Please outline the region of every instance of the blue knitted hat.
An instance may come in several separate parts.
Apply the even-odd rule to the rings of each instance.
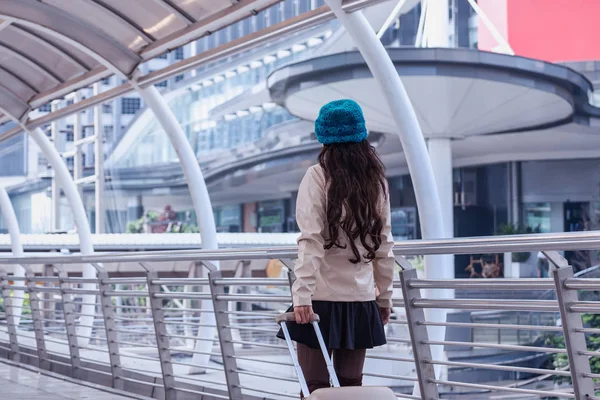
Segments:
[[[325,145],[337,143],[358,143],[366,140],[368,135],[361,107],[353,100],[344,99],[330,102],[323,106],[320,110],[319,115],[315,123],[315,133],[319,142]]]

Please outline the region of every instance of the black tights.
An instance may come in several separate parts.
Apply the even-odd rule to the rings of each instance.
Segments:
[[[298,343],[297,348],[298,359],[306,380],[308,388],[311,393],[317,389],[330,387],[329,374],[323,355],[320,349],[313,349],[305,345]],[[347,350],[345,349],[336,349],[330,352],[333,356],[334,367],[341,386],[362,386],[362,377],[364,364],[366,353],[366,349]]]

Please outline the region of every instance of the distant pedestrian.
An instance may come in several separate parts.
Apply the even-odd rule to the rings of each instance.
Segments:
[[[537,255],[537,263],[538,277],[541,278],[547,278],[549,275],[549,262],[545,255],[544,256],[543,252],[539,251]]]

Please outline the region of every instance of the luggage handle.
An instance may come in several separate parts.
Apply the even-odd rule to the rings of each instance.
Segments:
[[[310,393],[304,375],[300,366],[298,360],[289,332],[287,325],[287,322],[295,322],[295,315],[293,312],[289,312],[277,315],[276,320],[277,324],[281,327],[283,333],[298,377],[302,393],[304,397],[308,397]],[[320,348],[326,363],[329,372],[333,387],[340,387],[339,381],[337,376],[330,356],[318,324],[320,320],[319,316],[317,314],[313,314],[313,319],[312,324],[319,343]]]

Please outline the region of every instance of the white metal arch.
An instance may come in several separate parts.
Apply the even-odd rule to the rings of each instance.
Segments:
[[[206,250],[213,250],[218,249],[216,226],[210,198],[202,172],[195,154],[184,132],[168,104],[156,87],[152,86],[141,88],[134,82],[132,82],[147,105],[153,112],[172,144],[180,161],[184,175],[189,188],[195,210],[201,238],[202,248]],[[192,363],[198,365],[207,365],[212,347],[212,343],[205,340],[197,340],[196,345],[196,352],[193,357]],[[198,338],[214,337],[216,330],[210,327],[216,324],[214,312],[201,312],[201,326],[198,331]],[[212,310],[213,304],[211,300],[202,300],[201,310]],[[219,262],[212,263],[219,269]]]
[[[8,194],[5,188],[0,185],[0,210],[10,236],[11,244],[11,249],[13,257],[21,257],[25,254],[23,248],[21,241],[21,236],[16,215]],[[19,325],[22,312],[22,308],[24,300],[24,290],[13,290],[12,309],[15,327]],[[14,277],[24,277],[26,272],[24,268],[20,265],[15,265],[16,268],[14,272]],[[22,282],[16,284],[22,286]]]
[[[136,81],[129,77],[137,75],[117,64],[89,44],[78,41],[81,35],[74,37],[73,31],[66,30],[60,26],[48,26],[42,25],[36,13],[23,14],[24,10],[17,7],[10,7],[5,0],[0,0],[0,13],[10,13],[9,18],[14,19],[18,18],[18,23],[27,24],[38,30],[43,31],[68,43],[98,61],[115,74],[129,80],[152,110],[171,141],[182,165],[183,172],[189,187],[197,217],[203,248],[212,250],[218,248],[215,224],[210,199],[202,173],[192,148],[183,131],[165,100],[155,87],[140,88]],[[53,151],[60,157],[46,136],[38,128],[31,133],[50,161],[51,156],[45,152]],[[89,226],[81,200],[77,194],[77,199],[66,196],[74,211],[80,208],[75,202],[81,203],[81,209],[88,232]],[[68,185],[70,192],[78,193],[76,186],[69,173],[68,179],[63,175],[63,191]],[[214,313],[202,313],[202,320],[205,325],[214,325]],[[214,336],[214,328],[200,329],[199,336]],[[211,344],[209,342],[199,341],[199,349],[209,353]],[[53,16],[57,19],[63,19],[67,18],[61,11],[52,7]],[[89,244],[89,249],[85,251],[82,240],[82,252],[87,251],[93,252],[90,235]],[[88,331],[82,331],[81,335],[88,338],[91,333],[91,327]],[[92,276],[92,267],[88,266],[83,270],[88,271],[86,275]],[[201,362],[206,356],[196,354],[196,361]],[[135,66],[141,60],[136,54],[127,51],[135,56]],[[40,7],[37,1],[27,7]],[[211,307],[212,303],[208,302],[202,306]],[[59,177],[61,173],[52,165]],[[61,165],[66,171],[66,166],[61,161]],[[21,124],[24,130],[26,125]]]
[[[92,242],[92,234],[83,203],[76,186],[66,164],[53,144],[40,127],[30,131],[19,118],[13,115],[5,109],[0,108],[0,111],[17,123],[21,126],[23,130],[31,136],[47,159],[55,173],[55,178],[64,192],[72,210],[80,242],[80,250],[82,254],[93,254],[94,250]],[[91,336],[95,310],[95,295],[83,295],[82,315],[80,319],[80,327],[78,327],[78,338],[80,346],[85,347],[89,344],[89,339]],[[84,278],[96,278],[96,270],[92,265],[84,264],[82,270],[82,274]],[[92,290],[96,289],[96,285],[92,283],[86,283],[82,285],[84,290]]]
[[[153,85],[146,88],[140,88],[135,81],[129,78],[133,74],[123,70],[122,66],[113,64],[110,60],[89,45],[80,42],[63,29],[55,29],[55,27],[45,27],[39,24],[34,15],[21,15],[13,8],[11,18],[20,18],[18,22],[31,24],[34,29],[46,31],[51,35],[56,36],[70,44],[97,60],[114,73],[129,80],[152,110],[169,138],[179,158],[191,195],[197,217],[203,248],[211,250],[218,248],[215,223],[210,199],[202,173],[192,148],[177,120],[159,91]],[[45,152],[57,151],[42,131],[38,128],[31,133],[50,161],[51,156]],[[76,186],[69,174],[68,181],[64,175],[61,182],[65,194],[74,211],[80,207],[75,204],[76,200],[68,195],[65,186],[69,187],[68,191],[78,193]],[[209,326],[215,324],[213,313],[206,312],[202,314],[202,323]],[[197,350],[208,353],[213,345],[209,342],[198,341]],[[199,332],[199,336],[207,337],[214,336],[215,328],[202,328]],[[90,265],[84,268],[84,276],[95,276],[95,272]],[[89,225],[81,199],[77,196],[86,225],[89,232]],[[194,361],[200,364],[206,363],[205,355],[196,354]],[[93,252],[90,235],[89,249],[84,250],[83,239],[81,247],[83,252]],[[91,329],[82,331],[81,335],[88,338],[91,333]],[[212,302],[205,302],[202,307],[204,309],[212,307]],[[3,1],[0,0],[0,12],[6,12]],[[58,177],[63,175],[58,171],[59,167],[52,165],[56,172]],[[55,13],[60,14],[59,10],[53,9]],[[87,315],[93,312],[82,312]],[[61,166],[67,168],[61,161]],[[85,322],[86,326],[93,324]]]
[[[437,239],[446,237],[446,233],[438,189],[426,143],[415,112],[402,82],[385,48],[361,11],[347,13],[342,9],[342,0],[324,0],[353,39],[385,97],[395,121],[414,187],[422,230],[423,239]],[[448,257],[442,256],[427,256],[425,262],[425,277],[440,279],[454,277],[454,270],[449,271],[447,263]],[[428,320],[443,323],[446,319],[446,309],[429,309]],[[444,340],[445,328],[429,329],[430,340]],[[432,357],[437,360],[443,360],[443,346],[432,346]],[[436,297],[450,297],[451,292],[436,292]],[[436,375],[441,369],[436,364]]]

